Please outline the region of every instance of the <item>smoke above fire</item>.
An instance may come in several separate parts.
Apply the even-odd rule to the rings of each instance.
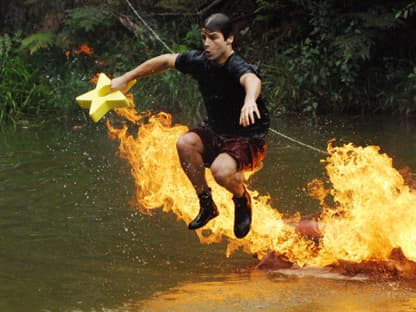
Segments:
[[[261,259],[272,253],[278,255],[286,261],[301,266],[309,265],[328,266],[343,262],[355,263],[388,261],[394,251],[400,250],[404,258],[416,262],[416,215],[415,211],[416,193],[404,180],[401,174],[393,167],[391,157],[380,152],[380,148],[376,146],[357,147],[351,144],[336,147],[329,143],[327,159],[321,160],[326,164],[327,181],[316,180],[309,182],[310,195],[320,201],[322,210],[317,219],[320,235],[319,240],[313,239],[302,233],[291,223],[286,221],[276,207],[272,207],[270,197],[247,187],[253,202],[253,224],[249,235],[243,239],[236,239],[233,233],[233,206],[231,194],[216,184],[209,171],[206,172],[220,215],[195,233],[202,243],[217,243],[223,240],[228,241],[226,255],[230,256],[238,248]],[[198,199],[190,183],[181,168],[176,150],[176,142],[179,136],[189,130],[185,125],[173,124],[171,115],[166,113],[152,114],[139,114],[133,109],[118,109],[117,113],[129,121],[120,128],[114,126],[107,120],[109,136],[119,142],[119,156],[128,160],[135,183],[136,189],[134,204],[143,213],[151,213],[155,208],[175,214],[178,220],[186,225],[195,217],[199,208]]]

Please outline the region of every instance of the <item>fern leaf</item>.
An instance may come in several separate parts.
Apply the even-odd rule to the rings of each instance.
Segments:
[[[39,32],[34,34],[33,34],[23,39],[21,44],[21,48],[25,50],[29,50],[30,54],[35,54],[38,50],[42,49],[47,48],[54,45],[55,43],[55,35],[49,32]]]

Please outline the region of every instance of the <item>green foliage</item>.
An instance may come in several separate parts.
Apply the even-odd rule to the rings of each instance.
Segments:
[[[56,37],[53,33],[49,32],[40,32],[33,34],[23,39],[21,44],[21,48],[29,50],[30,54],[35,54],[38,50],[48,48],[54,45],[55,43]]]
[[[82,63],[75,59],[71,62],[65,62],[64,56],[56,58],[56,54],[60,51],[51,49],[47,50],[43,49],[37,51],[36,55],[28,55],[25,51],[17,48],[22,44],[21,34],[18,33],[14,36],[4,35],[0,37],[0,75],[2,78],[0,81],[0,121],[15,121],[20,114],[29,113],[37,113],[45,109],[62,111],[73,105],[73,99],[79,94],[80,90],[85,89],[87,84],[82,78],[85,74]]]
[[[36,74],[36,70],[21,56],[15,53],[17,42],[16,37],[12,39],[9,35],[0,36],[0,56],[1,60],[0,75],[2,78],[0,82],[0,121],[9,119],[13,120],[18,112],[23,111],[31,102],[35,97],[35,96],[38,91],[35,82],[33,78]]]
[[[4,35],[0,37],[0,66],[1,64],[0,70],[4,70],[4,69],[9,58],[9,56],[13,48],[13,43],[12,39],[8,34],[4,34]],[[18,36],[17,34],[16,38]]]
[[[262,83],[266,100],[269,106],[274,112],[285,113],[289,111],[293,111],[293,105],[298,102],[299,96],[298,90],[295,86],[295,79],[289,69],[289,59],[285,59],[284,57],[279,57],[273,60],[273,65],[265,65],[262,67],[263,79],[263,83]],[[281,103],[285,103],[285,105],[281,105]]]
[[[407,19],[412,16],[415,15],[416,11],[416,1],[410,1],[412,2],[408,3],[405,7],[398,10],[397,11],[395,15],[395,18],[399,19],[400,18]]]
[[[183,75],[175,71],[168,71],[156,77],[150,77],[145,79],[139,80],[135,87],[131,90],[135,97],[136,106],[139,111],[166,111],[184,117],[186,116],[188,120],[193,119],[201,120],[201,107],[202,101],[196,82],[189,77]]]
[[[308,22],[307,27],[299,28],[297,36],[303,36],[300,41],[282,48],[282,54],[272,58],[272,63],[283,64],[285,72],[277,71],[281,77],[271,77],[272,81],[277,82],[278,88],[286,88],[287,90],[280,89],[278,93],[281,97],[279,110],[293,110],[307,112],[337,112],[374,110],[380,107],[377,102],[387,103],[382,96],[386,95],[386,84],[381,80],[374,83],[371,75],[364,74],[374,72],[372,66],[380,67],[376,60],[386,42],[383,37],[399,29],[403,23],[397,19],[389,6],[384,7],[375,5],[357,8],[353,7],[349,8],[336,6],[336,1],[281,1],[277,2],[264,0],[256,2],[261,5],[261,13],[266,15],[265,9],[270,10],[296,3],[298,12],[302,9]],[[383,105],[383,110],[403,110],[392,100],[389,105]],[[408,75],[398,70],[397,74],[402,75],[402,81]],[[379,97],[369,97],[369,92],[376,92]],[[401,90],[407,93],[406,88],[397,86],[396,91]],[[281,76],[287,80],[283,83]],[[287,60],[287,64],[280,60]],[[399,82],[396,77],[395,83]],[[373,103],[368,102],[370,98]],[[379,88],[385,91],[381,92]]]
[[[414,62],[403,61],[398,63],[395,59],[389,58],[385,60],[386,68],[385,70],[386,74],[383,80],[378,83],[382,85],[371,92],[376,95],[379,105],[372,110],[375,112],[388,110],[392,107],[394,107],[396,112],[407,114],[412,113],[416,111],[416,63]]]
[[[153,1],[157,3],[152,3],[152,4],[164,9],[165,10],[170,10],[178,12],[179,11],[185,11],[189,10],[190,6],[194,4],[194,1],[190,0],[161,0],[157,1]]]
[[[201,39],[202,41],[200,29],[199,25],[195,25],[194,23],[191,28],[186,34],[185,38],[185,42],[188,48],[191,49],[200,48],[201,46]]]
[[[360,37],[355,35],[357,31],[355,21],[351,21],[341,36],[338,36],[337,27],[333,24],[334,18],[332,14],[333,10],[326,2],[316,4],[309,6],[310,14],[309,22],[312,28],[307,37],[301,42],[286,50],[285,53],[288,57],[288,61],[289,65],[288,69],[294,77],[295,87],[298,91],[297,110],[309,111],[326,110],[324,111],[332,110],[339,107],[339,101],[342,97],[342,92],[344,88],[353,83],[357,75],[357,69],[355,59],[358,55],[364,58],[368,49]],[[365,47],[364,51],[361,47]]]
[[[99,27],[104,26],[108,26],[110,22],[109,19],[110,15],[105,9],[101,7],[86,6],[84,7],[79,7],[72,9],[67,10],[68,18],[64,23],[72,30],[82,30],[86,32],[90,32],[95,30],[99,30]]]
[[[179,53],[192,49],[198,49],[202,47],[201,40],[200,27],[197,25],[192,25],[191,29],[186,33],[184,40],[184,42],[179,44],[175,44],[174,49],[177,53]]]
[[[263,0],[262,0],[256,0],[257,8],[255,12],[258,13],[257,17],[257,21],[263,21],[269,19],[267,18],[272,18],[272,14],[269,13],[273,12],[276,13],[280,11],[285,5],[284,6],[284,1]]]

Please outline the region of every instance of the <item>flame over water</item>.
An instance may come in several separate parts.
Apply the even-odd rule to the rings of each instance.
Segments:
[[[276,208],[271,207],[269,197],[260,195],[257,191],[249,189],[253,204],[253,224],[249,235],[243,239],[236,239],[233,233],[233,223],[234,215],[231,194],[216,184],[208,169],[206,176],[221,215],[210,222],[202,229],[195,231],[202,243],[220,242],[223,238],[228,241],[227,256],[239,248],[261,259],[272,252],[283,256],[285,260],[302,266],[307,265],[327,266],[342,261],[350,261],[356,263],[367,261],[387,261],[395,248],[400,248],[407,259],[416,262],[416,215],[415,211],[416,193],[405,184],[399,172],[392,167],[392,159],[381,153],[377,146],[357,147],[350,144],[335,148],[330,144],[328,148],[329,155],[325,161],[329,181],[311,181],[310,186],[312,195],[321,201],[322,212],[318,219],[322,235],[319,244],[298,232],[295,227],[286,222]],[[176,142],[179,136],[188,130],[186,126],[172,124],[172,116],[166,113],[152,114],[139,114],[133,109],[118,109],[117,113],[133,123],[134,127],[125,125],[120,129],[114,127],[107,121],[110,137],[120,141],[119,153],[121,157],[128,159],[137,189],[135,201],[141,212],[150,213],[154,209],[162,208],[164,212],[172,212],[187,224],[193,219],[199,210],[198,199],[190,183],[181,168],[176,150]]]
[[[400,248],[407,259],[416,261],[416,192],[406,185],[402,176],[392,165],[392,159],[385,154],[380,154],[380,148],[376,146],[357,147],[350,144],[340,147],[329,147],[330,158],[328,156],[326,169],[331,183],[331,193],[337,208],[325,207],[320,219],[325,224],[318,264],[326,264],[338,259],[359,262],[363,260],[384,260],[388,259],[393,249]]]

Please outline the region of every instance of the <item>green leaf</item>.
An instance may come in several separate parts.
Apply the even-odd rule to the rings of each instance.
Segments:
[[[29,51],[31,55],[35,53],[39,50],[42,49],[47,48],[54,45],[55,43],[55,35],[49,32],[39,32],[34,34],[33,34],[23,39],[21,45],[21,49],[25,50],[29,50]]]
[[[81,7],[70,10],[67,10],[69,17],[66,21],[65,24],[75,29],[81,29],[87,32],[92,31],[97,28],[101,26],[107,26],[109,19],[109,15],[107,11],[101,8],[97,7],[91,7],[85,6],[87,7]]]

